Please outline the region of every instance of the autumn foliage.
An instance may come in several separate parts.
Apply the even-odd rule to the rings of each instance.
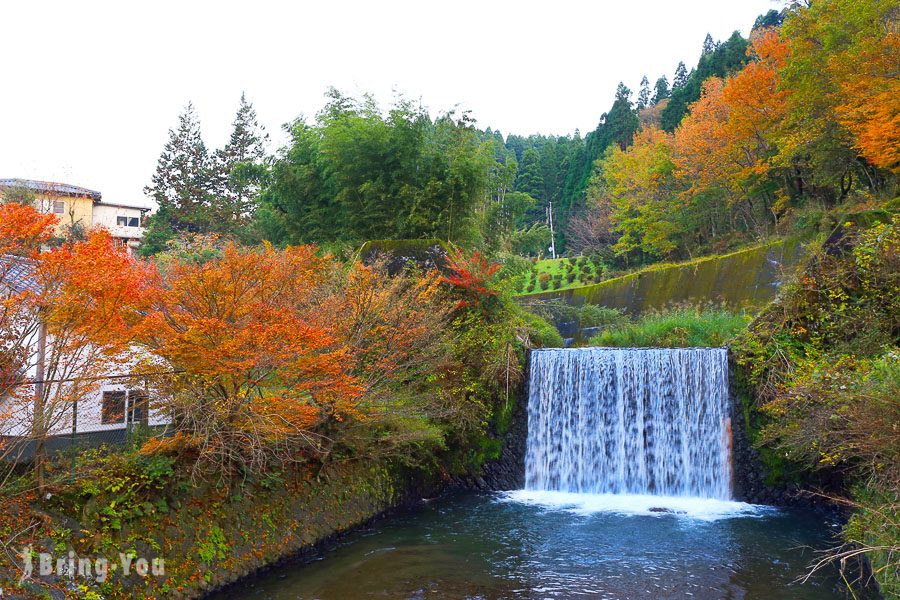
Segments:
[[[492,286],[493,278],[500,269],[500,265],[492,263],[478,251],[467,254],[461,250],[456,250],[449,255],[447,262],[447,269],[448,273],[441,278],[441,282],[451,287],[460,298],[456,308],[477,307],[487,310],[492,300],[497,298],[497,292]]]
[[[47,243],[52,235],[52,228],[57,222],[57,218],[53,215],[39,213],[31,207],[17,203],[0,203],[0,255],[14,254],[18,256],[33,257],[40,251],[41,245]]]
[[[424,379],[423,369],[435,358],[440,337],[435,335],[447,311],[437,304],[437,277],[389,277],[376,266],[353,265],[346,269],[310,245],[277,250],[269,246],[250,248],[228,244],[216,255],[204,255],[203,260],[166,260],[155,278],[151,303],[134,331],[138,344],[177,373],[158,390],[162,408],[173,415],[175,436],[151,440],[145,447],[146,452],[177,452],[196,456],[198,473],[230,474],[237,467],[253,471],[290,461],[321,460],[334,452],[339,438],[344,447],[368,443],[357,424],[363,424],[371,436],[385,425],[392,431],[391,444],[400,445],[417,437],[385,422],[402,414],[420,419],[429,412],[407,380],[415,375]]]
[[[603,184],[589,189],[589,201],[610,208],[613,227],[621,235],[614,247],[619,256],[641,258],[648,255],[658,258],[683,257],[732,237],[761,238],[783,228],[797,210],[815,203],[827,208],[853,197],[893,197],[900,164],[900,87],[896,71],[900,56],[896,6],[889,2],[834,0],[791,9],[782,28],[754,30],[747,53],[749,61],[742,69],[723,78],[711,77],[703,83],[701,95],[672,136],[648,123],[629,148],[613,148],[597,165]]]
[[[102,230],[92,231],[84,240],[47,248],[54,220],[22,205],[2,205],[0,226],[5,292],[0,309],[4,395],[13,397],[19,408],[4,405],[3,416],[20,419],[36,440],[43,440],[63,423],[73,402],[95,391],[106,374],[132,374],[151,386],[154,410],[172,419],[167,431],[144,445],[147,453],[173,453],[193,457],[196,473],[223,476],[291,461],[325,458],[336,451],[401,452],[410,445],[440,444],[440,434],[427,420],[444,418],[448,413],[424,382],[444,356],[443,338],[438,333],[451,312],[437,273],[390,276],[378,265],[345,267],[313,246],[248,248],[225,243],[181,248],[153,263],[133,259]],[[37,361],[34,340],[44,326],[49,338],[44,378],[56,382],[38,389],[20,377]],[[477,293],[487,298],[494,292],[478,288]]]
[[[135,261],[102,230],[93,231],[84,239],[48,248],[56,219],[25,205],[12,203],[0,206],[0,327],[2,386],[4,429],[35,442],[38,483],[42,483],[44,443],[49,435],[70,424],[73,404],[97,389],[99,380],[112,371],[119,372],[132,358],[132,330],[146,296],[148,267]],[[41,353],[41,339],[47,340]]]

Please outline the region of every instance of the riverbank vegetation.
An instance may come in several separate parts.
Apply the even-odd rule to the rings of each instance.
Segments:
[[[157,203],[137,258],[126,255],[102,230],[51,236],[54,218],[35,212],[10,191],[0,208],[0,282],[8,293],[0,305],[0,395],[35,407],[34,459],[4,470],[0,533],[8,558],[0,578],[15,586],[13,544],[91,552],[149,549],[182,559],[187,567],[172,580],[144,582],[143,595],[193,595],[224,580],[220,567],[235,575],[278,557],[278,544],[294,550],[327,534],[322,508],[353,497],[377,512],[394,503],[411,480],[440,486],[498,457],[523,378],[527,348],[565,344],[549,320],[591,330],[593,344],[622,346],[733,346],[749,393],[744,406],[770,475],[812,485],[821,471],[834,476],[856,511],[844,530],[849,552],[866,552],[885,594],[898,594],[898,338],[897,185],[900,172],[900,103],[898,16],[893,0],[820,0],[762,14],[748,38],[705,39],[696,69],[679,62],[672,80],[643,78],[637,97],[622,83],[596,129],[583,136],[504,135],[455,110],[439,114],[400,96],[390,106],[330,89],[320,112],[287,125],[288,143],[271,156],[251,103],[242,96],[227,145],[210,152],[190,104],[173,127],[146,192]],[[96,388],[101,360],[116,360],[151,392],[151,403],[171,421],[164,431],[141,431],[127,448],[54,457],[44,443],[72,403]],[[35,358],[25,345],[41,322],[80,359],[42,388],[24,375]],[[732,288],[770,301],[777,282],[759,283],[760,262],[772,262],[768,249],[804,242],[807,259],[799,275],[779,271],[778,299],[771,305],[725,306]],[[294,491],[308,507],[327,488],[316,526],[297,534],[307,513],[273,510]],[[114,578],[106,587],[67,591],[75,597],[128,597],[133,585]],[[537,305],[516,296],[562,291],[586,305]],[[691,280],[705,305],[664,311]],[[614,277],[622,284],[616,305],[586,287]],[[657,272],[659,297],[631,297]],[[713,254],[738,265],[719,281]],[[194,532],[171,532],[189,513]],[[267,509],[243,521],[256,497]],[[225,565],[237,547],[246,562]],[[166,547],[160,531],[180,540]]]
[[[15,419],[33,405],[35,384],[17,376],[17,355],[29,353],[21,315],[43,315],[50,339],[66,342],[58,351],[85,357],[95,370],[60,376],[66,395],[47,385],[54,402],[46,404],[26,441],[38,444],[32,468],[15,463],[4,469],[4,506],[19,506],[16,519],[3,525],[4,544],[43,545],[42,533],[85,554],[102,554],[139,540],[142,548],[161,551],[159,533],[145,529],[148,521],[163,526],[172,504],[195,503],[208,512],[231,496],[273,486],[285,477],[306,488],[310,479],[338,465],[359,464],[388,470],[398,486],[417,479],[437,486],[455,476],[478,474],[484,461],[498,458],[502,434],[522,379],[525,350],[547,338],[548,325],[514,305],[495,277],[500,267],[477,252],[453,250],[442,271],[424,271],[414,264],[390,277],[381,263],[342,262],[313,246],[244,246],[211,237],[185,237],[149,262],[131,258],[102,230],[48,252],[37,252],[54,222],[27,205],[3,204],[0,243],[4,251],[4,280],[12,292],[4,301],[4,339],[22,342],[5,353],[4,397],[18,401],[4,405],[3,419]],[[150,395],[149,409],[167,416],[168,423],[132,437],[131,449],[57,456],[43,447],[62,415],[103,382],[105,371],[96,366],[112,359]],[[211,566],[224,551],[200,548],[205,532],[197,531],[168,557],[192,564],[196,552]],[[146,594],[197,591],[192,574],[179,591],[177,579],[144,581]],[[114,579],[102,588],[107,597],[129,595],[124,580]],[[378,511],[403,495],[379,496]],[[59,313],[41,309],[48,301],[62,300]],[[185,496],[195,485],[207,490],[207,494]],[[73,537],[74,524],[92,535]],[[115,267],[114,277],[95,266]],[[3,446],[11,454],[21,447],[14,443]],[[206,570],[210,582],[224,580]],[[16,579],[7,569],[7,584]],[[223,548],[235,540],[221,539]]]
[[[761,313],[733,347],[751,385],[758,412],[756,422],[757,443],[777,450],[769,455],[773,469],[787,477],[804,477],[807,471],[833,473],[843,478],[854,496],[850,504],[859,510],[843,530],[849,547],[840,549],[838,555],[868,552],[875,575],[888,597],[900,593],[897,531],[900,484],[900,434],[896,425],[900,422],[898,334],[900,307],[900,219],[896,218],[861,230],[850,222],[819,251],[773,305]]]
[[[684,307],[665,311],[647,313],[634,322],[630,322],[613,328],[609,328],[590,339],[589,345],[619,347],[657,347],[666,348],[689,347],[719,347],[727,345],[739,333],[745,329],[749,320],[749,316],[741,313],[734,313],[726,309],[717,307]]]

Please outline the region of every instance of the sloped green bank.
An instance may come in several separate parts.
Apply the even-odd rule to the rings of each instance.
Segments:
[[[524,300],[561,299],[572,305],[592,304],[619,309],[631,314],[639,314],[648,310],[660,309],[672,304],[716,302],[734,309],[763,306],[774,298],[778,286],[787,272],[795,267],[803,255],[803,248],[797,240],[780,240],[725,255],[701,258],[678,264],[655,265],[634,273],[595,284],[571,289],[520,296]]]

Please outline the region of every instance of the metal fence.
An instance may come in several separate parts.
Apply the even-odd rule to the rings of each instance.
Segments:
[[[153,435],[164,434],[169,419],[157,409],[153,391],[147,384],[146,378],[111,376],[96,381],[90,390],[75,397],[61,394],[57,397],[46,395],[39,399],[30,391],[35,387],[32,383],[21,387],[16,395],[9,395],[0,404],[2,415],[0,435],[0,461],[16,465],[32,463],[39,453],[48,458],[77,454],[88,448],[117,447],[140,443]]]

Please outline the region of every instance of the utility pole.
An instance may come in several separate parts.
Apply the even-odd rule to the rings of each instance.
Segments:
[[[555,248],[555,237],[553,221],[552,208],[552,200],[549,204],[547,212],[548,216],[549,225],[551,236],[551,242],[550,249],[553,260],[557,258]]]

